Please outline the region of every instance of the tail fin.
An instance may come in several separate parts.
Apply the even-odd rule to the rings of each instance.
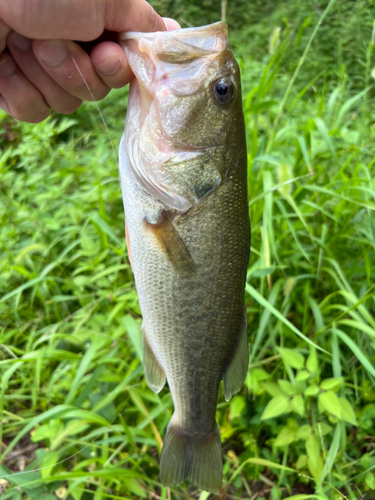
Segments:
[[[168,426],[161,455],[160,469],[161,481],[164,486],[176,486],[188,480],[198,488],[214,493],[219,493],[222,485],[222,470],[221,443],[219,431],[217,427],[214,431],[206,435],[199,434],[195,435],[187,432],[175,425],[171,421]]]

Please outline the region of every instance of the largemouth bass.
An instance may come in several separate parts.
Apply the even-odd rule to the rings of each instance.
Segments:
[[[160,473],[162,483],[167,486],[178,485],[187,480],[203,490],[218,492],[222,484],[221,440],[215,416],[219,386],[222,379],[226,401],[241,389],[248,369],[248,352],[244,291],[250,244],[250,228],[248,212],[245,132],[242,106],[239,67],[229,49],[226,24],[221,22],[204,27],[153,33],[123,33],[121,44],[136,78],[131,82],[125,128],[120,147],[120,172],[127,229],[128,246],[143,318],[143,358],[146,381],[152,390],[159,392],[167,380],[173,398],[174,412],[167,429],[161,456]]]

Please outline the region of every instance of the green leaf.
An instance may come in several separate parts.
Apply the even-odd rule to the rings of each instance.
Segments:
[[[125,486],[129,491],[142,498],[147,498],[147,493],[143,490],[145,489],[141,488],[137,481],[134,481],[136,480],[129,478],[131,479],[126,478],[121,481],[125,484]]]
[[[324,422],[319,422],[321,423],[315,423],[313,427],[315,434],[319,436],[323,436],[323,437],[332,431],[332,427],[331,426]]]
[[[129,264],[118,264],[120,265],[115,265],[107,267],[106,269],[102,270],[88,279],[88,283],[92,284],[100,280],[100,279],[109,275],[113,275],[119,272],[120,271],[125,270],[129,268]]]
[[[75,376],[68,394],[65,400],[65,404],[71,404],[74,399],[79,386],[82,382],[84,375],[89,369],[90,364],[96,353],[105,340],[100,336],[95,336],[93,340],[86,351],[78,367],[75,371]]]
[[[245,114],[249,113],[258,113],[258,112],[278,104],[278,101],[274,101],[269,100],[271,101],[263,101],[246,109],[244,111]]]
[[[46,423],[36,428],[31,437],[31,440],[35,443],[45,439],[53,439],[57,435],[58,435],[64,430],[64,426],[60,419],[52,419]]]
[[[272,399],[270,401],[264,411],[261,417],[261,420],[270,419],[268,418],[273,418],[289,411],[289,402],[287,397],[283,395],[279,396],[276,396]]]
[[[138,358],[141,360],[143,359],[142,352],[142,340],[140,331],[139,327],[133,317],[129,314],[128,314],[121,319],[126,328],[131,342],[136,352]]]
[[[334,391],[338,391],[342,385],[344,380],[343,377],[338,377],[334,378],[324,379],[320,385],[320,389],[328,391],[330,390]]]
[[[322,472],[323,466],[323,461],[320,455],[320,448],[319,441],[316,435],[311,435],[306,441],[305,445],[308,458],[308,467],[315,480],[318,480],[320,477]]]
[[[360,463],[363,468],[366,469],[370,468],[371,466],[372,458],[370,453],[365,453],[360,459]]]
[[[308,357],[306,362],[306,366],[307,370],[311,373],[316,373],[318,370],[318,358],[316,352],[317,351],[313,348],[310,348],[310,353]]]
[[[361,321],[357,321],[349,319],[343,319],[339,321],[338,320],[337,324],[342,324],[359,330],[365,333],[373,338],[375,337],[375,329],[369,326]]]
[[[262,382],[262,386],[269,395],[273,397],[276,396],[284,395],[277,383],[271,382]]]
[[[269,375],[265,370],[261,369],[254,369],[250,371],[249,371],[248,375],[246,379],[246,384],[250,391],[254,394],[258,395],[262,393],[263,391],[263,385],[261,382],[269,378]]]
[[[265,459],[259,458],[249,458],[243,463],[250,463],[270,468],[275,469],[283,470],[289,472],[294,472],[294,469],[284,466],[278,463],[275,463]]]
[[[69,488],[69,491],[71,495],[72,495],[74,500],[80,500],[84,492],[84,485],[82,484],[77,484],[76,486],[72,487]]]
[[[24,474],[11,474],[9,470],[0,465],[0,476],[4,476],[8,482],[16,486],[21,488],[31,499],[36,499],[40,498],[45,491],[44,485],[41,485],[38,481],[41,477],[38,471],[30,471]],[[30,484],[34,482],[34,484]]]
[[[310,375],[309,375],[308,371],[304,370],[298,372],[296,377],[296,381],[300,382],[304,381],[308,379]]]
[[[81,238],[81,247],[83,248],[84,252],[81,253],[84,255],[88,255],[86,256],[94,255],[98,253],[100,249],[100,243],[99,241],[95,241],[91,238],[85,233],[84,232]]]
[[[91,410],[78,409],[74,408],[65,412],[62,417],[64,418],[73,419],[73,418],[77,419],[81,419],[90,422],[95,423],[104,427],[109,427],[112,425],[105,418]]]
[[[344,342],[352,351],[357,358],[365,369],[375,378],[375,369],[367,358],[362,352],[358,346],[347,334],[342,331],[338,329],[332,329]]]
[[[337,395],[332,391],[326,391],[328,392],[321,393],[318,398],[320,404],[324,410],[340,419],[341,417],[341,409],[339,401]]]
[[[250,463],[255,465],[259,465],[265,467],[282,470],[290,472],[295,472],[294,469],[275,463],[265,459],[259,458],[253,457],[255,458],[250,458],[246,460],[237,468],[229,479],[227,483],[227,485],[231,484],[234,480],[241,472],[244,467],[248,464]]]
[[[64,428],[60,433],[55,435],[54,439],[51,442],[50,450],[55,450],[70,436],[76,435],[84,432],[89,428],[89,424],[87,420],[81,419],[74,419],[67,422]]]
[[[336,152],[326,126],[324,122],[321,118],[317,117],[314,120],[319,131],[323,139],[331,153],[334,160],[337,160],[337,157]]]
[[[296,463],[296,469],[299,470],[300,470],[306,467],[307,465],[307,460],[308,458],[306,454],[301,454],[298,459]]]
[[[100,213],[95,213],[95,214],[91,216],[91,220],[105,233],[106,233],[108,237],[114,241],[118,247],[122,248],[122,243],[117,237],[114,233],[110,226],[103,220],[99,214]]]
[[[318,458],[320,455],[320,446],[318,438],[315,434],[311,434],[307,439],[305,443],[306,451],[309,458],[316,462],[317,462]]]
[[[340,443],[341,433],[341,425],[338,423],[336,426],[333,439],[321,474],[319,481],[320,485],[326,477],[331,471],[336,458]]]
[[[341,413],[341,419],[355,426],[358,426],[358,424],[353,408],[347,399],[343,397],[339,397],[338,400],[340,405]]]
[[[245,401],[243,397],[239,396],[234,396],[230,402],[230,410],[231,416],[232,418],[236,417],[241,414],[245,406]]]
[[[318,394],[319,392],[319,387],[315,384],[311,384],[304,392],[305,396],[314,396]]]
[[[278,350],[280,354],[285,365],[296,369],[301,369],[304,365],[304,357],[296,350],[295,349],[283,348],[279,347]]]
[[[59,460],[59,456],[58,452],[54,451],[48,451],[43,455],[42,459],[41,468],[40,470],[42,478],[48,478],[51,474],[55,465],[56,465]]]
[[[278,384],[283,394],[287,395],[287,396],[295,394],[295,389],[289,381],[284,380],[280,379],[279,381],[278,379]]]
[[[312,432],[312,429],[310,425],[306,424],[304,425],[303,425],[297,430],[295,435],[296,439],[306,440],[308,439]]]
[[[304,405],[304,400],[302,396],[303,395],[298,394],[294,396],[291,401],[291,406],[293,410],[294,411],[301,416],[303,416],[305,412]]]
[[[365,477],[365,482],[368,487],[371,490],[375,490],[375,477],[372,472],[367,472],[366,476]]]
[[[312,459],[309,456],[308,461],[308,467],[311,474],[315,480],[317,482],[318,482],[320,478],[322,473],[323,467],[324,466],[322,457],[319,456],[316,461]]]
[[[277,447],[283,446],[291,444],[294,440],[295,432],[294,430],[287,426],[281,429],[278,435],[275,440],[274,445]]]
[[[298,422],[293,418],[287,418],[287,426],[295,432],[299,429],[300,426]]]
[[[258,277],[267,276],[268,274],[272,274],[275,270],[275,266],[270,266],[268,267],[255,267],[251,268],[248,272],[248,276],[250,276],[254,278]]]
[[[36,284],[43,283],[49,281],[53,281],[57,278],[46,276],[48,277],[40,276],[36,278],[30,280],[16,288],[7,294],[0,298],[0,303],[5,301],[13,297],[24,290],[31,287],[35,286]]]

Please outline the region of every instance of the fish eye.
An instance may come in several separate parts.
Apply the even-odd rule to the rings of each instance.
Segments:
[[[232,100],[234,93],[234,88],[232,83],[230,79],[225,78],[221,78],[214,83],[213,90],[214,95],[217,101],[221,104],[228,104]]]

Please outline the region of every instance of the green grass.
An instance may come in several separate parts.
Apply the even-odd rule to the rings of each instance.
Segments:
[[[224,476],[228,498],[358,499],[375,487],[374,425],[375,377],[375,109],[371,78],[362,89],[353,91],[350,80],[342,77],[324,84],[324,75],[305,73],[302,65],[296,84],[291,85],[298,59],[289,73],[285,68],[294,35],[284,32],[278,43],[276,31],[273,52],[260,61],[242,57],[249,171],[248,179],[252,240],[246,299],[251,360],[245,388],[228,403],[220,393],[217,414],[223,441]],[[186,486],[168,491],[158,483],[158,458],[165,429],[174,409],[168,389],[155,396],[145,385],[141,359],[140,312],[124,239],[124,218],[116,163],[110,143],[95,107],[88,103],[69,118],[55,116],[41,124],[32,126],[12,121],[1,114],[0,156],[0,362],[1,386],[0,426],[1,442],[0,476],[6,476],[1,499],[85,500],[153,498],[207,498],[206,494]],[[114,92],[100,105],[117,150],[126,110],[126,90]],[[39,469],[26,475],[17,472]]]

